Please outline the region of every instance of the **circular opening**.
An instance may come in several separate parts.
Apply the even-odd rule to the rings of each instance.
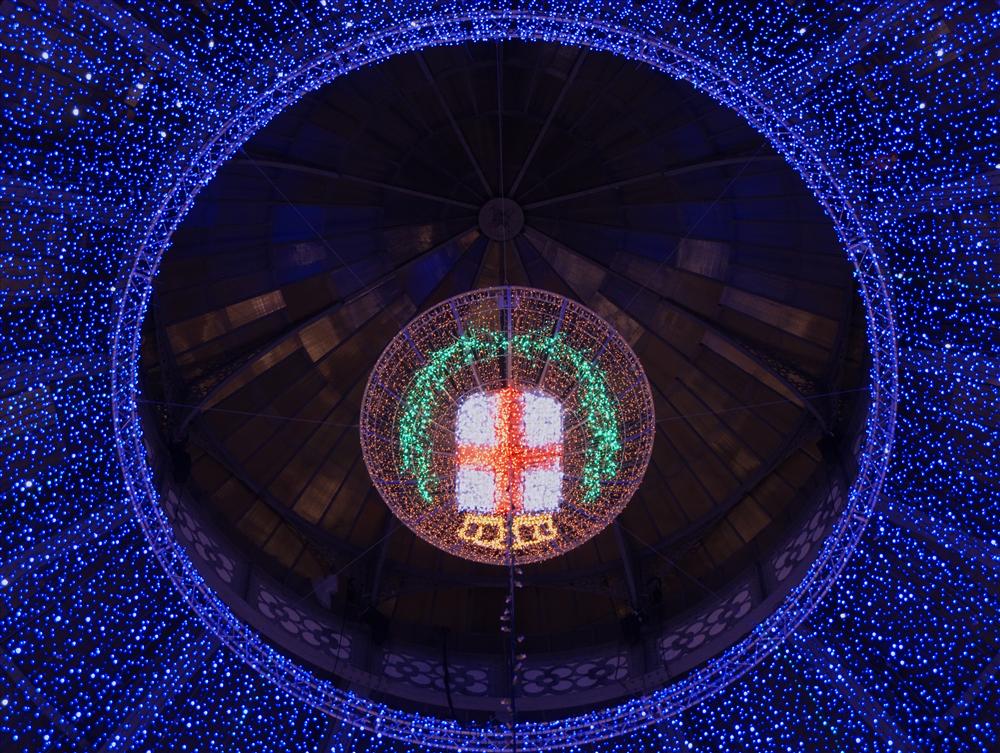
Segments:
[[[724,656],[706,665],[684,679],[648,697],[639,705],[631,704],[627,710],[610,708],[580,717],[581,723],[590,727],[594,738],[626,732],[629,724],[643,725],[649,721],[642,712],[646,704],[657,713],[670,713],[671,709],[682,708],[723,684],[756,661],[807,613],[813,600],[821,596],[852,547],[880,481],[879,461],[884,461],[884,451],[891,435],[892,393],[891,369],[887,372],[891,350],[891,327],[873,326],[873,319],[890,315],[878,275],[877,260],[863,244],[851,245],[850,252],[856,261],[869,323],[875,381],[874,386],[873,420],[869,424],[868,447],[861,453],[859,479],[850,498],[844,499],[843,476],[839,485],[841,504],[859,515],[837,517],[828,514],[826,519],[801,529],[821,538],[828,528],[833,528],[824,549],[800,585],[791,591],[778,610],[765,620],[767,628],[752,634]],[[215,591],[192,569],[190,560],[182,545],[172,537],[170,523],[156,504],[156,496],[137,442],[136,423],[126,417],[136,409],[129,392],[129,385],[135,384],[135,352],[122,345],[130,343],[136,348],[144,298],[148,291],[148,278],[141,274],[132,276],[120,318],[122,326],[116,351],[116,385],[126,390],[125,397],[116,402],[116,425],[122,439],[122,457],[141,518],[155,544],[155,549],[180,587],[184,588],[205,615],[212,614],[213,623],[228,642],[226,630],[241,633],[240,621],[215,599]],[[305,644],[322,643],[322,650],[344,660],[349,659],[351,638],[348,631],[341,630],[335,638],[317,636],[323,631],[312,629],[312,616],[305,615],[298,627],[292,613],[297,603],[285,594],[261,589],[257,611],[282,625],[291,623]],[[401,730],[414,723],[414,718],[403,713],[378,712],[371,706],[357,707],[331,683],[324,685],[321,681],[319,694],[311,690],[306,699],[362,727],[374,728],[372,713],[380,713],[383,721],[382,731],[392,734],[397,723]],[[742,111],[771,137],[787,158],[795,160],[799,169],[805,171],[820,199],[828,206],[839,199],[834,183],[821,184],[822,166],[808,162],[809,156],[804,147],[785,132],[769,131],[766,112],[745,107]],[[295,665],[277,655],[263,643],[257,644],[252,640],[245,654],[253,666],[289,687],[290,678],[303,671]],[[432,740],[475,748],[474,737],[468,737],[461,727],[436,728],[434,720],[423,719],[418,723],[424,727]],[[721,613],[743,618],[753,609],[741,590],[718,595],[724,603]],[[767,355],[751,351],[732,354],[736,360],[757,355],[757,367],[781,372],[777,365],[767,363]],[[676,632],[659,636],[661,657],[668,655],[679,642],[670,638]],[[378,617],[369,617],[368,637],[376,638],[387,629]],[[655,50],[665,58],[657,58],[650,52],[647,63],[670,70],[668,50]],[[155,226],[151,237],[159,242],[171,229],[169,217],[161,217],[163,225]],[[179,498],[167,501],[173,515],[179,518],[189,514]],[[229,145],[240,144],[243,138],[235,131],[218,140]],[[855,228],[840,227],[841,235],[855,241],[859,236]],[[155,253],[137,258],[138,265],[159,263]],[[210,175],[219,157],[212,157],[198,176]],[[623,619],[620,628],[627,637],[634,626],[634,620]],[[529,36],[530,19],[521,18],[519,32]],[[728,92],[728,105],[741,105],[738,95]],[[545,724],[530,727],[533,734],[547,734]],[[286,646],[283,641],[261,629],[262,633],[272,642]],[[185,448],[177,447],[177,456],[183,469]],[[785,372],[780,381],[787,386],[796,382]],[[406,674],[399,661],[391,660],[385,665],[396,664],[398,674]],[[492,733],[474,732],[475,736],[493,734],[503,737],[505,733],[502,729]],[[293,86],[288,89],[288,100],[294,100],[298,95]],[[178,187],[186,203],[194,194]],[[607,700],[597,700],[591,705],[602,710]],[[225,315],[237,318],[241,315],[239,310],[228,310]],[[504,232],[513,232],[513,225],[501,222]],[[726,350],[727,340],[715,341],[719,349]],[[484,226],[480,225],[483,235],[494,241]],[[250,166],[259,171],[261,161],[255,160]],[[692,668],[705,659],[692,658]],[[465,34],[460,27],[454,30],[458,38]],[[594,40],[593,45],[608,45],[607,41]],[[647,304],[642,295],[637,297],[640,306]],[[696,81],[700,78],[688,70],[687,75]],[[302,656],[307,650],[299,646],[296,653]],[[655,581],[649,584],[651,593],[656,592]],[[539,685],[545,685],[547,681],[536,675]],[[784,568],[790,557],[779,558]],[[315,668],[323,666],[321,661],[311,661]],[[238,612],[239,606],[230,602],[229,607]],[[316,683],[305,679],[310,673],[301,674],[302,681]],[[889,338],[887,343],[878,341],[878,337]],[[829,494],[823,499],[828,502],[834,497]],[[870,452],[873,446],[879,448],[877,453]],[[524,211],[530,219],[530,207]],[[246,618],[250,623],[259,618]],[[469,687],[476,684],[474,676]],[[634,617],[626,612],[624,618]],[[696,635],[690,642],[699,641]]]

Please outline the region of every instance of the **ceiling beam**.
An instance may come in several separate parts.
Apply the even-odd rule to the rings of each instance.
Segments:
[[[516,196],[517,190],[531,163],[566,95],[573,83],[588,52],[588,48],[582,48],[578,55],[545,120],[521,165],[508,193],[512,196]]]
[[[719,324],[666,297],[642,283],[558,241],[533,227],[525,227],[525,235],[543,258],[544,254],[540,246],[551,244],[566,250],[609,275],[616,277],[631,285],[638,285],[639,289],[624,306],[607,297],[621,311],[644,326],[645,330],[654,333],[662,340],[634,310],[632,305],[643,290],[647,291],[656,298],[659,305],[709,331],[770,375],[794,398],[793,402],[809,411],[827,432],[828,421],[797,384],[811,384],[812,380],[778,359],[770,356],[766,358],[756,349],[749,347]]]
[[[616,517],[613,525],[616,541],[625,575],[625,580],[629,596],[630,605],[633,611],[638,611],[640,606],[639,593],[634,566],[632,553],[621,525]]]
[[[596,186],[570,193],[548,198],[523,205],[523,210],[529,211],[553,204],[569,201],[602,192],[617,189],[658,178],[673,177],[708,169],[761,161],[775,161],[783,159],[778,155],[753,153],[683,164]]]
[[[703,530],[721,520],[744,498],[779,468],[801,448],[803,441],[809,436],[809,422],[802,418],[795,431],[789,435],[775,451],[735,488],[727,496],[722,502],[714,506],[711,512],[676,531],[649,548],[652,553],[660,553],[667,549],[683,545],[692,540]]]
[[[423,53],[418,52],[414,55],[425,78],[431,86],[440,105],[450,124],[458,142],[469,160],[485,192],[486,197],[492,196],[493,192],[480,166],[456,120],[436,80],[427,64]]]
[[[247,153],[247,157],[237,157],[231,160],[231,164],[248,164],[261,168],[265,167],[314,175],[330,179],[357,183],[380,189],[441,203],[449,204],[478,212],[480,205],[440,195],[421,191],[407,187],[343,173],[333,170],[283,160],[279,160],[260,157]]]
[[[372,571],[368,601],[372,607],[377,607],[380,602],[379,596],[386,558],[388,553],[391,534],[397,524],[394,516],[387,508],[378,546],[378,549]]]
[[[612,94],[621,76],[644,65],[633,61],[621,60],[617,70],[600,85],[599,90],[594,91],[588,102],[576,116],[575,121],[568,131],[568,136],[575,137],[591,116],[595,110],[607,109],[610,99],[619,105],[619,110],[630,107]],[[592,159],[593,149],[583,155],[567,161],[528,187],[524,195],[532,194],[545,185],[552,177],[579,167],[581,162]],[[614,160],[628,158],[649,145],[651,139],[648,139],[614,154]],[[683,99],[672,103],[672,110],[678,112],[685,109],[691,110],[690,103],[699,96],[692,88]],[[680,122],[671,123],[666,131],[660,131],[657,138],[673,133],[679,128],[697,121],[701,118],[689,115]],[[648,133],[648,129],[641,129],[644,133]],[[590,141],[585,136],[584,141]]]
[[[552,274],[560,280],[570,296],[583,303],[581,296],[577,293],[573,286],[544,256],[538,249],[534,242],[528,241],[543,264],[547,265]],[[660,333],[644,325],[644,329],[653,337],[675,353],[694,370],[704,373],[696,364],[689,359],[685,353],[676,349],[672,343]],[[640,324],[644,324],[641,320],[635,317],[615,301],[605,296],[605,299],[620,312]],[[736,400],[736,396],[729,392],[725,385],[720,383],[710,374],[706,374],[709,380],[715,382],[723,392],[729,394]],[[661,390],[657,387],[657,391],[667,403],[672,403],[668,396]],[[725,460],[712,451],[713,455],[721,462],[725,464]],[[602,265],[597,265],[607,274],[611,271]],[[690,427],[697,433],[696,428]],[[680,418],[685,418],[681,414]],[[589,257],[581,257],[586,259]],[[710,499],[712,495],[708,495]]]
[[[689,523],[649,549],[658,555],[665,549],[682,544],[690,539],[707,526],[719,520],[798,450],[810,432],[811,424],[805,417],[808,413],[803,413],[795,430],[790,434],[786,435],[781,445],[774,450],[766,461],[762,463],[730,492],[722,502],[714,505],[711,513]],[[570,291],[574,291],[572,285],[556,271],[535,246],[535,250],[541,260],[549,266],[553,273],[560,278]],[[673,350],[671,343],[659,333],[646,326],[646,331]],[[620,311],[633,318],[633,314],[621,307],[613,299],[606,299]],[[698,368],[682,352],[674,350],[693,368]],[[657,392],[665,401],[670,402],[668,397],[659,387],[654,385]],[[709,450],[718,461],[725,464],[724,460],[709,445]],[[707,498],[712,499],[712,495],[702,486]],[[661,422],[657,422],[657,431],[662,432]],[[695,480],[700,484],[700,478]],[[652,463],[655,467],[655,458]],[[579,298],[574,292],[574,297]]]
[[[316,540],[343,556],[353,560],[362,550],[334,536],[319,526],[310,522],[284,505],[247,472],[243,464],[237,461],[215,436],[211,431],[200,426],[192,431],[192,438],[209,456],[222,465],[240,482],[280,518],[284,522],[296,529],[307,533]]]
[[[178,435],[182,435],[189,426],[193,419],[214,403],[217,395],[240,378],[247,369],[263,357],[297,336],[308,327],[334,314],[371,293],[411,266],[457,241],[475,229],[470,227],[406,261],[345,298],[326,307],[317,313],[292,325],[257,350],[235,369],[209,390],[187,412],[179,422]]]

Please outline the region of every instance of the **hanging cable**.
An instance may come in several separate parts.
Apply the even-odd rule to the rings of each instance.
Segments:
[[[507,260],[507,247],[510,240],[508,236],[507,208],[505,200],[505,187],[503,145],[503,45],[502,41],[495,42],[496,60],[497,116],[498,150],[498,194],[501,218],[500,227],[502,228],[501,253],[502,257],[501,261],[504,287],[509,285]]]

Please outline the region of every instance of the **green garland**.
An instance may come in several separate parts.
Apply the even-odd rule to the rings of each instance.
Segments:
[[[434,504],[436,479],[432,474],[430,428],[439,401],[444,394],[449,377],[472,364],[479,357],[498,357],[507,351],[507,337],[505,333],[470,331],[460,336],[451,344],[428,354],[426,364],[419,369],[404,398],[399,421],[399,433],[402,471],[415,477],[418,494],[427,504]],[[586,449],[582,481],[584,503],[593,503],[601,494],[601,481],[616,476],[621,442],[618,431],[616,408],[600,369],[583,352],[568,345],[563,334],[544,334],[535,332],[516,335],[511,339],[511,351],[529,358],[547,359],[570,366],[578,383],[579,399],[591,438]]]

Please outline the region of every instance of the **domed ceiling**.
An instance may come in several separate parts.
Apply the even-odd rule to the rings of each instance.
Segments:
[[[269,124],[219,171],[175,236],[158,278],[145,340],[146,391],[176,475],[201,511],[250,564],[306,604],[363,627],[374,646],[402,641],[438,653],[443,645],[486,657],[503,654],[499,623],[509,591],[506,570],[458,558],[432,547],[395,519],[373,486],[362,458],[357,421],[366,381],[382,350],[414,316],[458,293],[499,284],[542,288],[588,306],[612,324],[636,353],[650,380],[657,421],[651,462],[640,488],[613,526],[564,555],[524,567],[517,596],[517,629],[530,656],[637,640],[702,604],[722,603],[740,578],[752,577],[765,595],[775,589],[760,565],[812,514],[831,474],[839,471],[863,411],[864,343],[850,269],[827,220],[798,177],[744,121],[687,85],[620,57],[550,44],[505,43],[438,48],[403,56],[342,78],[304,98]]]

